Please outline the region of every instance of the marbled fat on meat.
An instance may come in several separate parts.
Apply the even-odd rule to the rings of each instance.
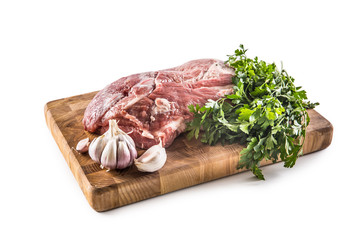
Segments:
[[[110,119],[116,119],[120,128],[131,136],[139,148],[148,148],[159,143],[161,138],[164,147],[168,147],[180,133],[184,131],[186,126],[186,122],[192,120],[193,116],[189,111],[188,107],[190,104],[203,106],[209,99],[216,100],[232,92],[233,85],[231,80],[234,73],[233,69],[227,66],[221,61],[213,59],[203,59],[199,60],[194,60],[177,67],[169,69],[151,72],[136,74],[121,78],[107,86],[97,94],[87,107],[84,114],[83,123],[85,130],[102,134],[108,129],[108,123]]]

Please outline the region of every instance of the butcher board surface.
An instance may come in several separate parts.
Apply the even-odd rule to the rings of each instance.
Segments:
[[[92,208],[98,211],[104,211],[129,204],[191,186],[238,173],[245,170],[236,170],[240,152],[243,146],[236,144],[222,146],[221,144],[210,146],[203,144],[198,140],[188,141],[184,135],[180,135],[167,150],[167,161],[163,168],[153,173],[143,173],[138,171],[135,166],[122,170],[107,171],[91,160],[88,154],[80,154],[75,149],[78,141],[84,138],[94,136],[84,131],[81,123],[85,109],[97,92],[85,94],[52,101],[45,105],[45,116],[47,125],[72,172]],[[307,129],[307,135],[303,150],[304,154],[324,149],[329,146],[332,140],[333,128],[330,122],[314,110],[309,110],[310,124]],[[262,161],[261,165],[271,164],[271,161]]]

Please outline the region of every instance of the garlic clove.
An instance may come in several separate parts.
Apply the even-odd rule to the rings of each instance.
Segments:
[[[110,170],[113,169],[115,169],[117,164],[117,139],[111,139],[106,145],[102,152],[101,159],[101,165],[106,168]]]
[[[162,168],[166,161],[167,157],[166,150],[162,147],[162,143],[160,140],[160,143],[151,147],[141,156],[137,159],[134,160],[134,162],[139,171],[146,172],[154,172]]]
[[[124,141],[126,142],[128,146],[133,146],[131,147],[136,148],[135,144],[133,140],[130,136],[125,133],[120,129],[121,133],[119,136],[120,140]]]
[[[130,145],[127,145],[130,153],[131,159],[133,160],[137,158],[137,152],[136,148]]]
[[[133,163],[133,158],[132,160],[131,155],[126,143],[123,141],[119,141],[118,144],[119,144],[118,147],[117,155],[118,153],[117,159],[117,163],[116,168],[119,169],[123,169],[129,166]]]
[[[124,136],[123,134],[125,141],[126,141],[128,145],[130,145],[134,148],[136,148],[134,140],[128,135],[125,133],[124,132]]]
[[[130,152],[131,158],[131,159],[135,159],[137,156],[137,152],[135,144],[132,138],[120,129],[119,129],[121,132],[120,136],[119,134],[119,139],[125,142]]]
[[[137,152],[134,142],[131,137],[130,137],[126,135],[124,135],[123,139],[127,146],[130,152],[131,158],[131,159],[135,159],[137,156]]]
[[[98,163],[101,163],[101,156],[107,142],[107,138],[105,138],[105,135],[103,135],[99,137],[94,139],[91,143],[89,147],[88,153],[91,158],[92,159]]]
[[[88,151],[90,143],[89,138],[85,138],[85,139],[80,140],[77,145],[76,148],[77,151],[81,153],[84,153]]]

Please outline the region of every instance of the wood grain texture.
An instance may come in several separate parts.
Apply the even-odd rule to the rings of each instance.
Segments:
[[[122,170],[107,171],[100,168],[98,164],[91,160],[88,154],[79,154],[75,149],[78,141],[86,137],[94,138],[94,135],[84,131],[81,122],[85,108],[97,92],[85,94],[52,101],[45,105],[45,114],[46,122],[58,146],[90,205],[97,211],[104,211],[153,197],[184,188],[245,171],[236,169],[239,157],[238,153],[243,147],[237,144],[223,146],[219,145],[213,146],[204,145],[198,140],[187,141],[184,135],[180,135],[167,150],[168,159],[163,168],[154,173],[144,173],[137,171],[135,166]],[[303,150],[305,154],[324,149],[329,146],[332,140],[333,129],[332,124],[314,110],[308,110],[311,120],[307,130],[307,136]],[[267,165],[273,163],[269,161],[262,161],[261,165]]]

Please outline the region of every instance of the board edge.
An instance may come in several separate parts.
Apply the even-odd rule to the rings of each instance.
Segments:
[[[51,112],[51,107],[52,103],[64,100],[65,98],[61,98],[63,99],[54,100],[46,103],[44,107],[44,112],[46,124],[53,137],[65,160],[82,191],[90,206],[96,211],[105,211],[102,209],[97,207],[97,196],[100,189],[90,183],[85,174],[83,170],[74,153],[76,150],[70,147],[58,126]]]

